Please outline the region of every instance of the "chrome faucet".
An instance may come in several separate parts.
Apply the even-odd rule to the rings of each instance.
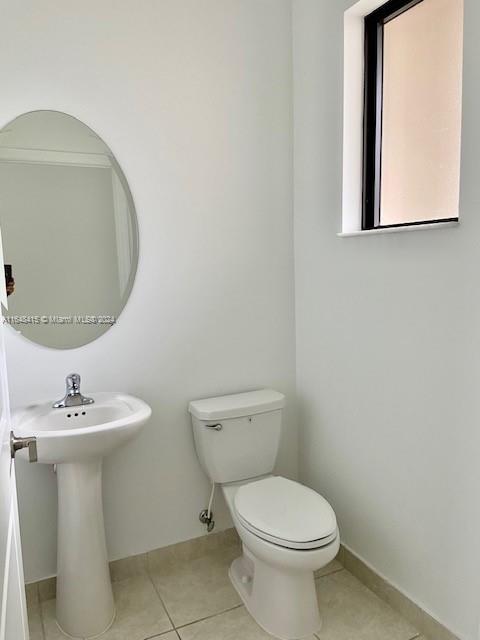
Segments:
[[[64,398],[54,403],[52,408],[64,408],[83,405],[86,405],[94,403],[94,399],[81,395],[80,386],[81,379],[80,375],[76,373],[71,373],[66,378],[66,394]]]

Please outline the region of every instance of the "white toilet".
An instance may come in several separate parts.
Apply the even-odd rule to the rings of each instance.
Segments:
[[[275,391],[266,389],[257,391],[194,401],[188,406],[192,417],[196,451],[203,468],[213,482],[220,484],[243,545],[243,555],[232,563],[229,574],[233,584],[251,615],[267,632],[283,640],[293,640],[309,636],[320,629],[321,623],[315,590],[314,571],[323,567],[336,556],[340,543],[335,514],[328,502],[316,492],[296,482],[272,474],[277,454],[281,431],[282,410],[285,405],[285,396]]]

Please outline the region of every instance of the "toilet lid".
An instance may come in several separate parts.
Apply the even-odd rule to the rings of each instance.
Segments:
[[[337,525],[334,511],[327,501],[318,493],[298,483],[282,477],[270,477],[241,486],[235,494],[234,503],[235,511],[243,525],[257,536],[288,548],[309,549],[322,547],[334,540],[337,534]]]

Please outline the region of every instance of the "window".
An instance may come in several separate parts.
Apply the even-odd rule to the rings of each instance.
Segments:
[[[363,230],[457,220],[459,212],[463,29],[463,0],[391,0],[365,17],[365,84],[363,190],[363,213],[362,226]]]

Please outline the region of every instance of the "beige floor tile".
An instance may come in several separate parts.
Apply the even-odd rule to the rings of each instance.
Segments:
[[[259,627],[243,606],[214,617],[193,624],[182,628],[178,630],[181,640],[272,640],[272,636],[268,634]],[[315,640],[313,635],[311,638],[305,640]]]
[[[199,558],[209,553],[216,553],[228,547],[236,547],[239,555],[241,552],[241,545],[236,531],[232,528],[222,532],[213,533],[193,539],[151,551],[146,554],[147,558],[147,566],[150,571],[158,571],[162,570],[169,565],[175,565],[179,563],[192,561],[194,559]]]
[[[318,579],[317,584],[317,592],[323,620],[323,625],[318,637],[322,640],[410,640],[418,633],[413,627],[390,607],[364,586],[348,572],[344,570]]]
[[[209,554],[173,565],[164,567],[152,572],[151,576],[176,627],[181,626],[221,612],[240,604],[240,599],[231,584],[228,575],[228,570],[231,563],[239,553],[238,548],[227,548],[218,550],[213,554]]]
[[[153,638],[149,638],[146,640],[178,640],[179,637],[175,631],[171,631],[157,636],[155,636]]]
[[[27,605],[28,621],[30,636],[30,640],[44,640],[43,626],[42,622],[40,605],[37,585],[26,585],[26,597]]]
[[[164,608],[148,576],[138,576],[114,583],[113,588],[117,613],[115,621],[111,629],[101,636],[102,640],[143,640],[173,629]],[[58,628],[55,618],[55,600],[50,600],[42,604],[44,621],[46,640],[64,640],[65,636]]]

